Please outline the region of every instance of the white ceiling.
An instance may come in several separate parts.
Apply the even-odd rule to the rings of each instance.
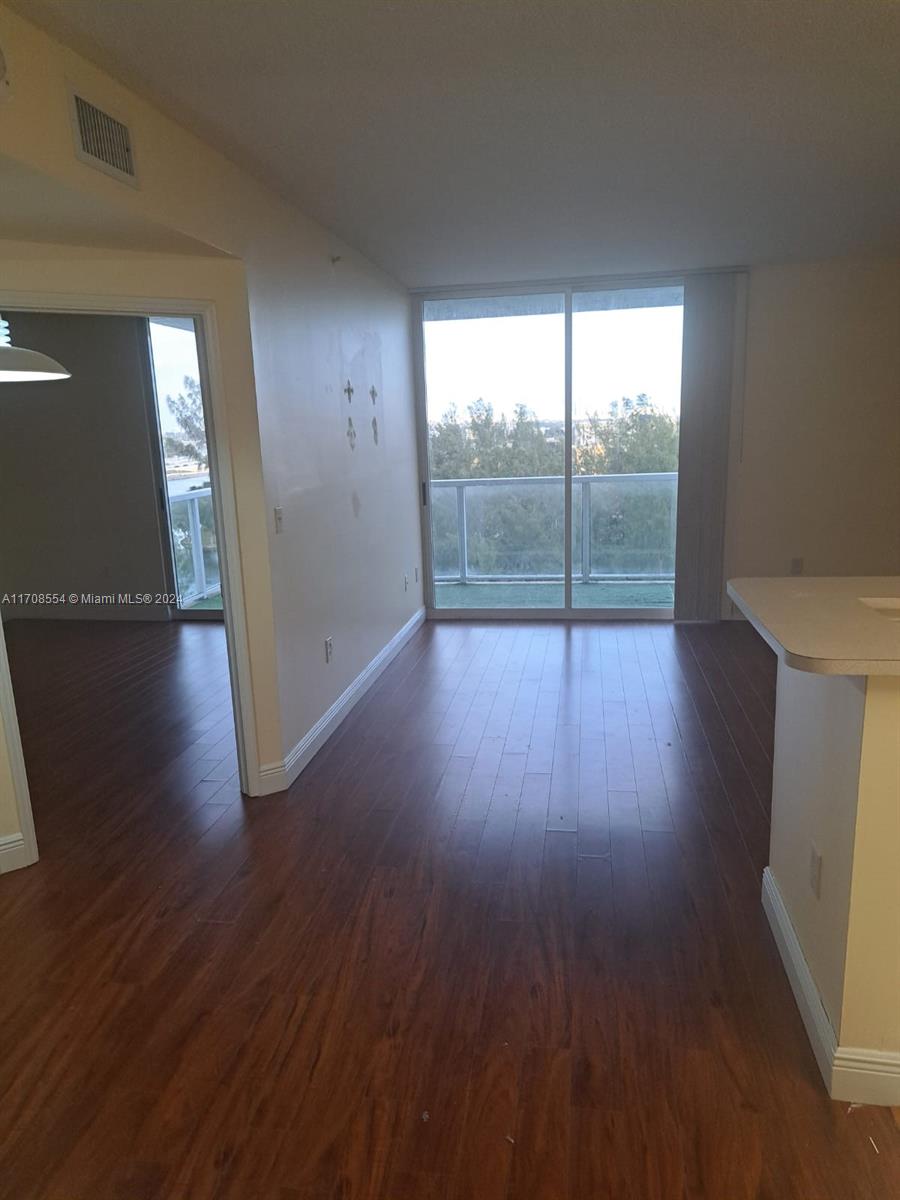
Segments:
[[[294,199],[301,207],[412,286],[661,270],[900,250],[900,8],[896,0],[190,0],[13,0],[13,7],[52,30]]]

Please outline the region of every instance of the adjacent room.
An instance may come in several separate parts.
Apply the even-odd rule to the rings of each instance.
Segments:
[[[683,2],[486,0],[476,5],[310,0],[0,0],[0,1196],[0,1200],[884,1200],[900,1191],[900,9],[884,0]]]
[[[133,797],[137,818],[154,827],[161,813],[146,797],[169,798],[176,822],[200,824],[218,815],[240,792],[232,703],[197,339],[192,318],[8,311],[9,336],[64,367],[65,378],[7,380],[0,417],[0,557],[4,565],[3,624],[24,746],[32,807],[45,849],[76,820],[98,831],[123,814],[123,786]]]

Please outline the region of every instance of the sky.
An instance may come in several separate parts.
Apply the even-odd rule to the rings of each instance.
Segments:
[[[560,314],[431,321],[424,324],[428,420],[435,421],[454,403],[464,419],[468,405],[481,398],[493,404],[495,415],[511,416],[516,404],[523,401],[540,420],[562,420],[564,415],[564,317]],[[611,402],[646,393],[658,409],[677,416],[680,406],[682,306],[573,312],[573,413],[576,420],[593,411],[607,417]]]
[[[150,319],[150,334],[153,357],[153,363],[160,414],[160,422],[163,433],[176,432],[178,427],[166,403],[166,395],[176,396],[183,391],[183,379],[186,374],[198,379],[199,369],[195,336],[192,328],[179,329],[167,324],[158,323]]]

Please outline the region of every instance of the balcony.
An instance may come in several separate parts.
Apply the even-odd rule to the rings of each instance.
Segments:
[[[170,519],[180,609],[222,609],[221,585],[211,490],[207,487],[169,495]]]
[[[432,480],[431,509],[436,608],[562,608],[564,603],[564,477],[541,477]],[[672,609],[674,601],[677,472],[574,476],[572,499],[572,605],[582,609]]]

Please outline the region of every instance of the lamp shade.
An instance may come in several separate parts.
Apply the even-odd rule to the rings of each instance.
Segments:
[[[11,346],[0,345],[0,382],[14,382],[65,379],[71,375],[59,362],[40,352]]]
[[[70,373],[59,362],[40,352],[14,346],[10,344],[9,324],[0,316],[0,382],[20,382],[65,379],[70,377]]]

